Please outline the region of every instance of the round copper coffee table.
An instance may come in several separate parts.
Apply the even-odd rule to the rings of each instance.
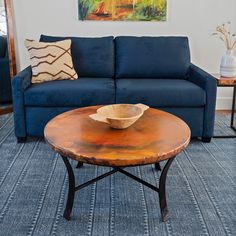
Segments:
[[[175,156],[183,150],[189,144],[190,138],[190,130],[186,123],[177,117],[166,112],[150,108],[144,114],[137,122],[127,129],[121,130],[112,129],[108,125],[91,119],[89,115],[95,113],[100,106],[92,106],[69,111],[57,116],[46,125],[44,132],[45,138],[54,151],[60,154],[67,168],[69,179],[69,189],[66,207],[64,213],[64,217],[69,221],[73,205],[75,192],[91,184],[116,172],[120,172],[154,190],[159,193],[159,202],[163,221],[168,220],[168,212],[166,200],[165,187],[166,178],[168,170]],[[85,183],[76,186],[74,174],[72,167],[69,162],[68,157],[78,161],[77,167],[81,167],[85,163],[96,165],[112,167],[112,170]],[[164,160],[168,160],[163,169],[160,177],[159,188],[139,178],[124,170],[124,167],[154,164],[156,169],[162,171],[159,162]]]

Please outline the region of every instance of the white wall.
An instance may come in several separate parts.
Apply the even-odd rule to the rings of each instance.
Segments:
[[[29,64],[28,56],[23,43],[25,38],[39,39],[40,34],[57,35],[89,36],[122,35],[151,35],[155,36],[164,35],[186,35],[189,37],[192,57],[192,61],[209,72],[219,72],[219,65],[221,56],[225,50],[221,41],[211,36],[211,34],[217,25],[230,20],[236,27],[236,0],[168,0],[168,18],[167,22],[90,22],[84,22],[78,21],[77,8],[77,0],[13,0],[13,4],[15,16],[17,57],[18,69],[22,69]],[[230,109],[231,104],[232,88],[220,88],[218,90],[217,109]]]

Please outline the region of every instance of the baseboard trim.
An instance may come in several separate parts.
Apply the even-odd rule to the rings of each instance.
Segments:
[[[219,97],[218,99],[217,97],[216,108],[218,110],[231,110],[232,108],[232,97]]]

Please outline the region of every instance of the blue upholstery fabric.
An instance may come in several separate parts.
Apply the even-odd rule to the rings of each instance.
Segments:
[[[155,108],[160,108],[178,116],[186,122],[191,129],[192,137],[212,137],[213,133],[215,111],[216,93],[216,80],[210,75],[194,65],[190,64],[190,58],[187,38],[181,37],[161,37],[157,38],[147,37],[118,37],[116,40],[116,73],[117,79],[113,79],[114,73],[114,57],[113,38],[111,37],[97,39],[77,38],[72,38],[72,54],[75,67],[79,72],[80,78],[75,81],[55,81],[38,84],[31,84],[32,71],[30,67],[24,70],[14,77],[12,81],[15,128],[15,133],[17,137],[35,136],[43,136],[43,130],[46,123],[55,116],[65,111],[80,107],[99,104],[122,103],[137,103],[141,102]],[[58,37],[41,36],[41,40],[49,42],[65,39]]]
[[[194,83],[206,91],[206,103],[204,115],[204,119],[203,130],[204,128],[203,137],[204,137],[208,138],[213,136],[214,127],[215,115],[216,95],[217,86],[215,78],[195,65],[191,64],[189,71],[189,81],[190,81]]]
[[[1,36],[0,37],[0,58],[4,58],[6,56],[7,48],[7,39],[5,37]]]
[[[116,88],[117,88],[116,97],[116,103],[143,103],[148,105],[152,107],[200,107],[205,105],[206,101],[206,94],[204,90],[200,87],[193,83],[186,80],[176,79],[152,79],[148,78],[142,79],[117,79]]]
[[[24,91],[29,87],[31,83],[32,73],[31,67],[28,67],[22,71],[15,76],[12,80],[12,84],[13,102],[14,115],[15,131],[15,135],[18,137],[25,137],[27,136],[26,129],[25,111],[24,96]],[[38,124],[35,123],[36,127]]]
[[[39,84],[33,84],[25,91],[24,96],[25,106],[58,107],[68,107],[72,106],[81,107],[88,106],[100,104],[110,104],[115,103],[115,87],[114,80],[110,78],[79,78],[78,80],[74,80],[52,81]]]
[[[119,78],[178,78],[182,79],[186,77],[190,63],[190,55],[188,41],[187,37],[134,37],[125,36],[121,37],[117,37],[115,40],[116,48],[116,77]]]
[[[34,136],[43,137],[44,135],[44,128],[48,121],[49,121],[56,116],[64,112],[78,108],[79,107],[26,107],[25,110],[25,116],[27,127],[26,125],[26,130],[27,136]]]
[[[204,113],[204,107],[184,108],[170,108],[172,107],[165,108],[161,108],[155,107],[157,108],[165,111],[177,116],[187,123],[190,128],[191,132],[191,137],[201,137],[203,134]]]
[[[41,35],[40,41],[45,42],[53,42],[63,40],[68,38],[72,40],[71,50],[74,67],[76,71],[80,77],[96,77],[109,78],[114,76],[114,46],[113,37],[93,38],[66,37],[58,37]]]
[[[8,55],[7,42],[7,38],[0,36],[0,102],[11,102],[12,100],[11,81],[10,71],[10,67]]]
[[[58,115],[69,110],[72,110],[78,108],[76,107],[26,107],[26,112],[27,134],[30,136],[37,136],[41,137],[43,136],[44,128],[48,121],[50,120],[57,115]],[[184,120],[189,126],[191,130],[191,133],[192,137],[197,137],[202,136],[203,128],[204,107],[200,108],[161,108],[161,109],[177,116]]]
[[[11,102],[12,100],[11,82],[10,70],[9,59],[7,58],[0,58],[0,102]]]

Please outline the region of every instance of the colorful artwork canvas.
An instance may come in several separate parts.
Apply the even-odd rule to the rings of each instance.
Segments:
[[[167,13],[167,0],[78,0],[79,10],[79,19],[82,20],[110,21],[166,21]]]

